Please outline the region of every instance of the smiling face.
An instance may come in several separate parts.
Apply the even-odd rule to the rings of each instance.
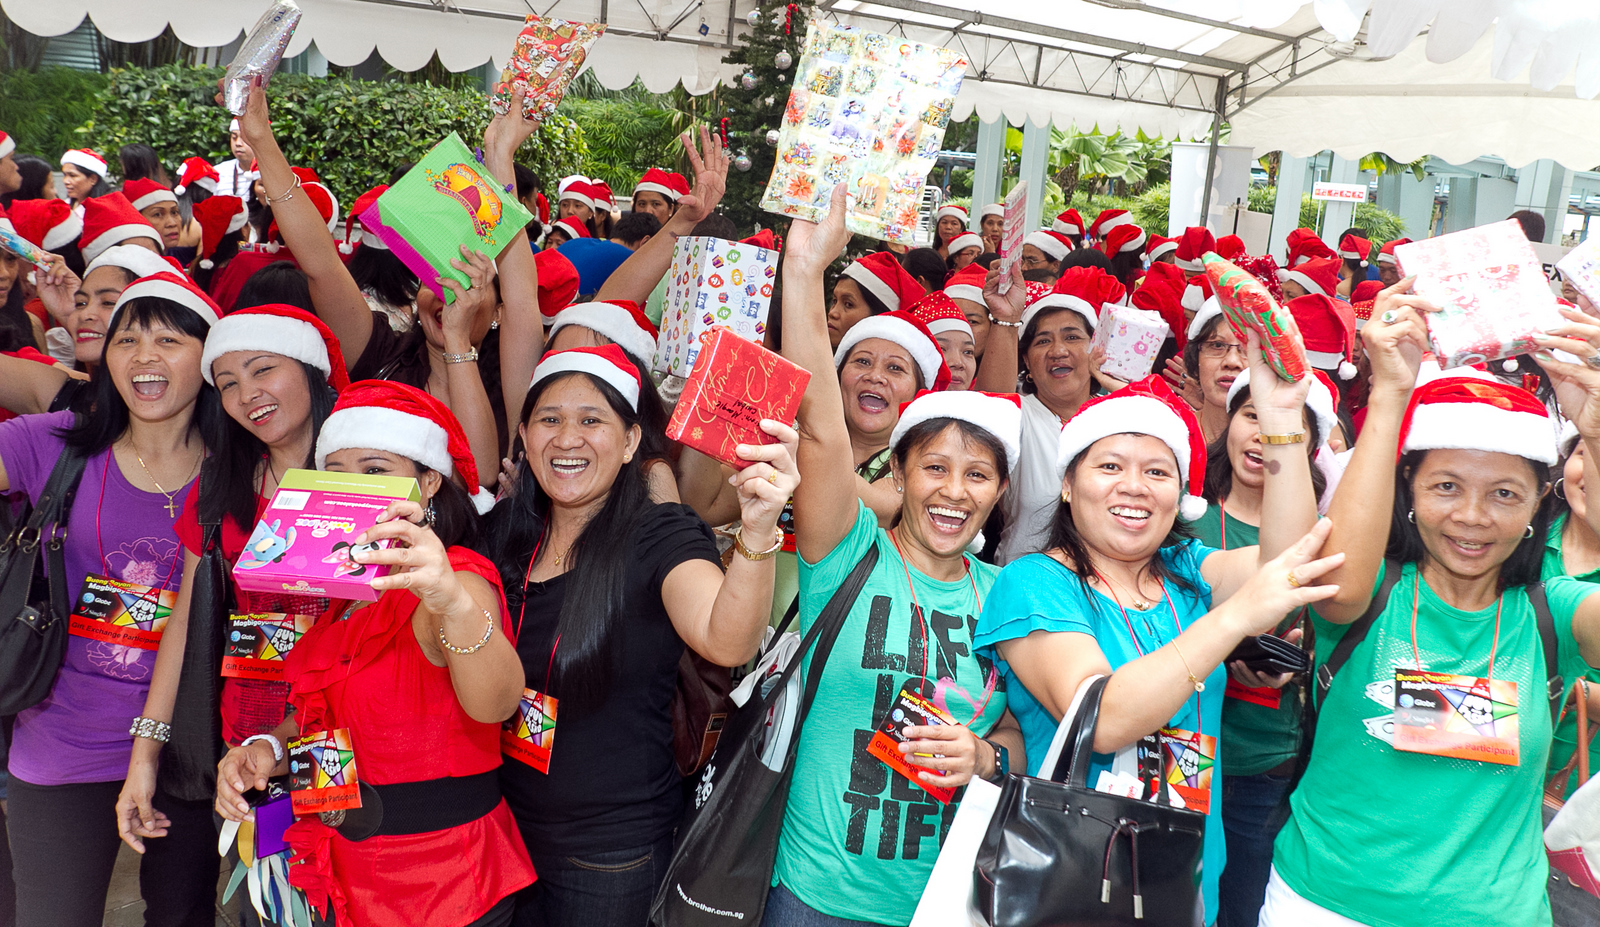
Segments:
[[[176,203],[162,202],[146,208],[140,212],[156,229],[160,233],[165,247],[169,248],[177,246],[183,227],[182,219]]]
[[[94,270],[85,277],[74,295],[74,309],[64,325],[73,340],[75,361],[86,367],[99,364],[103,350],[105,329],[117,301],[127,284],[127,272],[116,266],[104,266]]]
[[[1428,450],[1409,478],[1413,501],[1414,521],[1429,560],[1450,574],[1464,578],[1479,578],[1499,569],[1522,541],[1547,486],[1541,486],[1528,460],[1504,453],[1450,449]]]
[[[1141,562],[1153,556],[1172,529],[1183,490],[1176,459],[1166,444],[1151,435],[1121,434],[1100,439],[1087,449],[1063,480],[1063,490],[1070,500],[1073,526],[1096,555],[1128,562]]]
[[[1227,404],[1227,392],[1237,377],[1246,369],[1243,344],[1226,322],[1217,325],[1214,331],[1201,344],[1198,362],[1198,376],[1205,404],[1224,409]]]
[[[1264,460],[1259,439],[1260,427],[1252,399],[1246,397],[1229,421],[1226,447],[1232,474],[1233,484],[1260,491],[1264,486]],[[1307,409],[1302,415],[1308,435],[1312,433],[1314,426],[1311,412]],[[1314,455],[1315,450],[1308,445],[1308,452]]]
[[[834,285],[833,298],[828,310],[827,321],[830,347],[836,349],[844,334],[856,324],[872,314],[872,308],[867,302],[857,282],[849,277],[840,277]]]
[[[951,374],[951,381],[948,390],[965,390],[969,388],[976,372],[977,360],[973,339],[962,331],[955,330],[938,333],[935,337]]]
[[[119,323],[119,329],[107,336],[104,359],[107,371],[133,418],[149,423],[161,422],[190,412],[204,383],[199,370],[204,341],[157,321],[148,325]]]
[[[1045,309],[1032,322],[1033,334],[1027,343],[1023,356],[1024,367],[1042,401],[1051,408],[1063,408],[1080,404],[1089,397],[1091,378],[1089,360],[1091,334],[1083,317],[1074,311],[1063,309]]]
[[[1001,468],[992,450],[979,441],[969,439],[953,424],[908,451],[903,467],[897,460],[893,463],[894,478],[903,491],[899,528],[910,541],[939,559],[959,557],[983,525],[1006,486],[1000,476]]]
[[[539,486],[557,506],[581,509],[601,503],[610,492],[622,467],[637,449],[642,435],[638,425],[628,425],[586,374],[566,374],[547,385],[534,401],[526,421],[518,428],[526,449],[526,460]]]
[[[444,301],[435,295],[430,288],[424,286],[418,289],[416,300],[418,322],[422,328],[425,339],[430,346],[443,350],[444,340],[442,316],[446,308]],[[473,321],[469,334],[470,341],[475,347],[480,344],[498,315],[499,307],[489,302]]]
[[[72,164],[62,165],[63,185],[70,200],[77,203],[90,194],[98,178],[94,175]]]
[[[347,448],[328,453],[322,469],[326,471],[400,477],[417,478],[421,492],[421,504],[425,507],[439,489],[444,479],[443,473],[424,467],[419,467],[416,462],[402,455],[377,449]]]
[[[868,338],[853,347],[840,368],[839,375],[847,424],[854,435],[873,438],[876,444],[887,444],[888,438],[898,420],[900,406],[914,398],[917,388],[916,364],[906,348],[885,339]]]
[[[970,300],[956,298],[954,301],[964,314],[973,332],[974,351],[977,358],[982,358],[991,326],[986,306]]]
[[[311,395],[305,369],[299,362],[278,354],[256,351],[234,351],[222,355],[213,362],[212,375],[224,409],[231,418],[270,448],[305,440],[311,429]]]

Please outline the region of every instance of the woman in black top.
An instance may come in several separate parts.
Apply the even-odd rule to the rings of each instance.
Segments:
[[[741,507],[737,549],[725,579],[710,529],[684,505],[651,502],[639,454],[638,370],[615,344],[553,352],[540,363],[523,407],[528,411],[518,430],[526,449],[512,493],[489,518],[489,553],[501,572],[528,689],[556,699],[555,733],[543,760],[513,743],[501,769],[502,787],[538,873],[538,881],[519,896],[516,924],[558,927],[640,927],[671,855],[673,833],[683,813],[682,781],[675,765],[670,707],[684,645],[717,665],[741,665],[755,654],[766,626],[773,586],[778,516],[800,478],[794,460],[798,436],[785,424],[765,420],[761,427],[780,442],[738,450],[752,464],[734,476]],[[515,721],[525,720],[531,693]]]

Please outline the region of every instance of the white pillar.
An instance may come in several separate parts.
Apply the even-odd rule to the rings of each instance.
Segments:
[[[1051,130],[1049,125],[1037,126],[1031,120],[1025,123],[1023,131],[1023,143],[1020,162],[1020,179],[1029,183],[1024,228],[1031,231],[1040,227],[1040,217],[1044,192],[1044,182],[1048,159]]]
[[[1284,255],[1287,249],[1286,240],[1289,232],[1298,227],[1302,199],[1307,187],[1307,173],[1310,159],[1282,154],[1276,180],[1277,185],[1269,247],[1269,254]]]
[[[1516,210],[1528,209],[1538,212],[1546,219],[1546,242],[1552,243],[1560,240],[1573,183],[1573,172],[1567,170],[1560,164],[1548,159],[1542,159],[1531,163],[1519,171],[1515,201]]]
[[[976,148],[976,161],[973,177],[973,191],[969,215],[972,230],[978,231],[978,214],[982,207],[1000,201],[1000,185],[1005,153],[1006,121],[1002,118],[992,122],[980,120]]]

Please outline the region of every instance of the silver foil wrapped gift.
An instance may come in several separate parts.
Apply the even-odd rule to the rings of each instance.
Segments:
[[[242,115],[246,108],[252,80],[259,77],[265,87],[278,66],[301,18],[302,12],[293,0],[276,0],[256,23],[226,71],[223,84],[224,101],[228,110],[235,115]]]

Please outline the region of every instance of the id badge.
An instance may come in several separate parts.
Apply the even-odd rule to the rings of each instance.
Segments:
[[[1519,764],[1519,721],[1516,682],[1420,670],[1396,668],[1395,673],[1395,700],[1393,744],[1396,749],[1408,752],[1514,766]]]
[[[922,687],[921,680],[912,680],[903,685],[882,722],[878,726],[868,744],[867,751],[942,803],[948,804],[955,796],[956,788],[933,786],[920,778],[920,773],[933,771],[909,763],[906,756],[899,751],[898,745],[910,739],[905,734],[905,728],[912,726],[929,726],[955,724],[954,720],[944,711],[917,693]]]
[[[98,574],[87,574],[69,620],[70,634],[85,638],[150,651],[158,649],[164,627],[176,603],[177,590],[160,590],[141,584],[112,579]]]
[[[1230,677],[1227,682],[1225,692],[1226,697],[1275,710],[1281,706],[1282,690],[1277,688],[1267,687],[1256,688],[1243,685]]]
[[[362,807],[355,758],[349,728],[329,731],[312,732],[290,741],[288,745],[288,760],[292,808],[296,815],[307,815]]]
[[[278,613],[262,613],[240,614],[229,614],[229,627],[222,664],[221,675],[225,677],[272,681],[282,681],[284,677],[284,659],[315,620],[313,616]]]
[[[500,739],[503,754],[526,764],[542,773],[548,773],[557,721],[558,699],[526,687],[515,714],[503,723]]]
[[[1217,738],[1181,729],[1168,727],[1159,730],[1157,736],[1160,751],[1162,773],[1170,790],[1178,795],[1186,808],[1209,814],[1212,783],[1215,766]]]

